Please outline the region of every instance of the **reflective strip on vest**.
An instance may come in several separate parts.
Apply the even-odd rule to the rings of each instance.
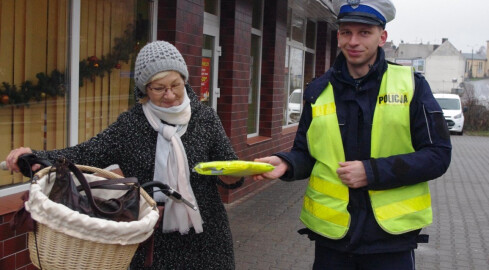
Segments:
[[[342,239],[348,230],[350,222],[350,216],[347,210],[348,200],[348,188],[342,184],[336,173],[338,162],[345,161],[342,141],[337,118],[332,86],[330,83],[312,106],[313,119],[307,134],[309,151],[316,160],[305,197],[304,204],[301,214],[301,219],[308,228],[319,234],[332,239]],[[414,152],[411,142],[409,109],[414,92],[414,81],[412,69],[408,67],[389,65],[383,77],[374,114],[372,130],[371,157],[377,158]],[[377,223],[387,232],[393,234],[399,234],[425,227],[432,222],[431,200],[428,184],[424,182],[415,185],[399,187],[394,189],[378,191],[369,191],[372,206]]]
[[[303,209],[302,208],[300,219],[309,229],[319,234],[332,239],[342,239],[346,234],[350,224],[351,217],[347,210],[347,206],[349,200],[348,187],[341,182],[336,172],[339,166],[338,161],[345,161],[343,147],[337,147],[337,143],[342,141],[340,132],[329,132],[327,126],[335,126],[338,128],[338,119],[336,113],[336,109],[332,87],[329,86],[318,99],[316,103],[312,105],[312,113],[313,117],[307,135],[309,151],[316,161],[310,177],[309,184],[305,195]]]

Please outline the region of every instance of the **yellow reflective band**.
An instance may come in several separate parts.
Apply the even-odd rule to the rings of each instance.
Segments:
[[[380,207],[374,209],[374,210],[379,221],[389,220],[390,219],[409,214],[421,211],[422,210],[431,207],[431,199],[430,194],[425,194],[425,195],[406,200],[394,203]]]
[[[303,208],[300,215],[300,219],[308,228],[316,233],[321,235],[330,239],[339,239],[343,238],[346,234],[348,230],[348,226],[346,227],[331,223],[327,221],[321,220],[314,216]]]
[[[429,187],[424,183],[419,183],[414,185],[406,186],[402,186],[397,188],[386,190],[382,190],[376,191],[370,190],[369,193],[371,196],[376,198],[376,200],[372,201],[372,207],[377,208],[397,202],[401,202],[409,199],[422,196],[429,193]]]
[[[323,220],[345,227],[349,225],[349,214],[340,212],[328,207],[315,202],[306,195],[304,198],[304,209],[306,210],[319,219]]]
[[[336,107],[334,102],[326,104],[311,107],[312,108],[312,114],[313,118],[315,117],[322,116],[330,114],[336,113]]]
[[[322,179],[316,176],[311,176],[309,182],[309,187],[325,195],[345,201],[349,201],[349,195],[348,188],[343,184],[339,183],[335,183],[328,181]]]
[[[383,221],[380,225],[383,230],[387,231],[391,234],[400,234],[404,233],[425,227],[432,224],[432,211],[431,206],[430,208],[424,209],[414,214],[410,215],[397,217],[392,219]],[[408,219],[409,225],[405,224]]]

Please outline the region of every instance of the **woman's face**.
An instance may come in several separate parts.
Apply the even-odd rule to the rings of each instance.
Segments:
[[[152,103],[158,106],[166,108],[181,105],[183,102],[185,94],[185,85],[184,81],[179,73],[175,71],[170,71],[168,75],[163,78],[158,79],[153,81],[146,86],[146,90],[148,98],[150,99]]]

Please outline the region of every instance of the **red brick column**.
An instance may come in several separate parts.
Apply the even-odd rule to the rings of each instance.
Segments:
[[[331,34],[328,23],[326,22],[318,22],[317,27],[317,32],[316,55],[316,69],[315,73],[316,77],[320,76],[328,70],[330,65],[329,64],[330,56],[329,52],[330,40],[329,38]]]
[[[261,96],[260,113],[261,117],[260,126],[260,135],[273,138],[280,139],[283,122],[283,103],[285,72],[285,57],[287,33],[287,0],[273,0],[271,1],[265,1],[264,11],[263,40],[263,55],[261,85]],[[280,144],[276,144],[276,149],[268,149],[267,153],[272,153],[280,148]],[[288,140],[289,145],[291,140]]]
[[[158,2],[158,20],[157,39],[167,41],[175,45],[177,49],[181,52],[187,64],[189,75],[189,83],[197,94],[200,95],[201,66],[203,39],[203,28],[204,0],[197,1],[185,0],[167,0]]]
[[[248,97],[250,81],[251,30],[252,26],[252,5],[250,1],[242,0],[221,1],[220,42],[222,50],[222,54],[219,60],[219,66],[218,83],[220,87],[220,97],[218,100],[217,111],[236,152],[239,152],[246,148],[247,130],[247,121]]]
[[[316,72],[315,70],[316,77],[318,77],[325,73],[331,66],[336,58],[337,50],[337,40],[336,31],[329,23],[325,22],[318,22],[318,28],[316,48]]]
[[[337,30],[331,30],[330,33],[330,39],[329,39],[331,46],[329,61],[331,67],[333,65],[337,55],[339,52],[337,38]]]
[[[24,226],[12,230],[9,223],[13,216],[15,211],[20,208],[23,202],[21,198],[22,193],[18,193],[1,198],[3,203],[0,207],[0,269],[11,270],[21,269],[24,270],[36,269],[32,264],[29,257],[29,251],[27,247],[27,228]]]

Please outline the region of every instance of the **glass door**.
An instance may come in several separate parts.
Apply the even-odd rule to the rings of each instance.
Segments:
[[[219,98],[220,90],[217,85],[218,65],[218,57],[220,56],[219,37],[219,18],[218,14],[219,8],[219,1],[206,1],[206,11],[204,14],[203,41],[202,54],[201,83],[200,101],[216,110],[217,110],[217,98]],[[214,8],[207,8],[208,5]]]
[[[215,37],[204,34],[204,44],[202,50],[202,55],[201,78],[201,89],[200,100],[205,104],[216,109],[215,103],[216,97],[214,90],[214,82],[213,75],[215,74],[213,62],[214,58],[214,49]]]

